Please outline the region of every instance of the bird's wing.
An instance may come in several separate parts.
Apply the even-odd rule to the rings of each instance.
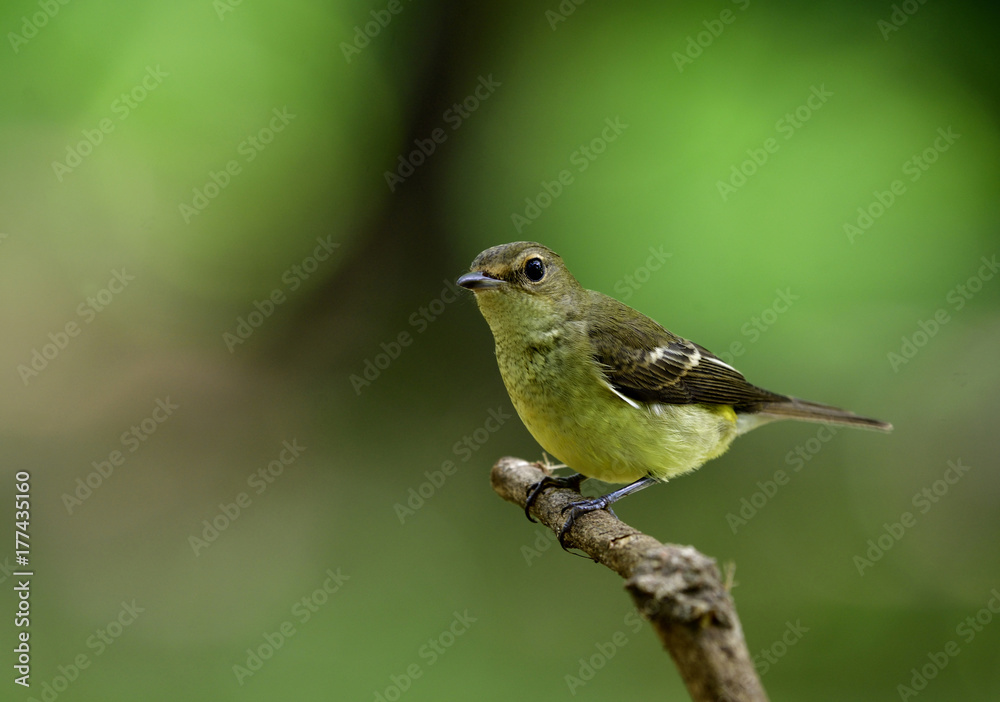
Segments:
[[[739,410],[754,410],[760,403],[783,401],[789,398],[759,388],[747,382],[743,375],[703,347],[672,334],[654,321],[617,301],[602,295],[601,314],[592,316],[588,331],[594,358],[600,364],[611,389],[628,400],[646,403],[685,404],[697,403],[730,405]]]

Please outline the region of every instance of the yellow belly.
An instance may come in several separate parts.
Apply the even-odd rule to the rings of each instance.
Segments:
[[[663,480],[694,470],[725,451],[737,435],[737,415],[731,407],[695,404],[680,405],[636,403],[636,407],[611,390],[598,363],[593,358],[585,324],[571,323],[545,330],[523,330],[518,324],[495,332],[498,365],[512,402],[522,421],[544,450],[582,475],[613,483],[629,483],[647,476]],[[507,321],[507,316],[486,316],[491,325]]]
[[[729,406],[687,405],[657,405],[634,407],[609,390],[597,386],[596,396],[579,394],[511,393],[515,408],[528,430],[547,452],[579,473],[610,483],[629,483],[647,476],[665,480],[693,470],[726,451],[737,434],[735,411]]]

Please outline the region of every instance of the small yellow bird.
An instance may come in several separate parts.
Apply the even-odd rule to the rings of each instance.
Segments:
[[[573,503],[559,535],[560,544],[577,517],[593,510],[605,509],[628,494],[693,470],[725,452],[736,437],[763,424],[783,418],[890,431],[891,424],[826,405],[809,402],[765,390],[748,383],[742,374],[701,346],[671,333],[653,320],[607,295],[582,288],[555,252],[535,242],[515,242],[490,248],[478,255],[458,284],[474,292],[477,304],[493,333],[500,372],[513,404],[527,429],[546,451],[579,473],[561,478],[546,477],[530,489],[525,512],[546,486],[577,487],[586,477],[629,485],[598,498]]]

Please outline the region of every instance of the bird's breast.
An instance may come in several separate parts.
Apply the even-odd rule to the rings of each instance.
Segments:
[[[693,469],[725,450],[735,435],[735,415],[729,407],[712,408],[702,405],[633,405],[611,391],[597,361],[592,357],[588,339],[560,330],[521,339],[516,346],[508,336],[496,349],[501,374],[515,408],[526,427],[545,451],[584,475],[613,483],[627,483],[648,475],[665,480]]]

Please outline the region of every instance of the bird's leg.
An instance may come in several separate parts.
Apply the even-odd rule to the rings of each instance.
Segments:
[[[566,549],[564,541],[565,536],[579,517],[589,512],[601,509],[607,509],[612,515],[616,516],[610,506],[626,496],[659,482],[655,479],[650,477],[644,477],[624,487],[597,498],[570,503],[563,508],[563,514],[569,509],[569,516],[559,531],[558,540],[561,546]]]
[[[542,480],[529,486],[527,490],[527,497],[524,510],[527,518],[531,522],[536,522],[530,514],[530,509],[543,490],[550,487],[565,488],[570,488],[579,491],[580,484],[587,477],[579,473],[575,473],[567,476],[554,476],[546,475]]]

